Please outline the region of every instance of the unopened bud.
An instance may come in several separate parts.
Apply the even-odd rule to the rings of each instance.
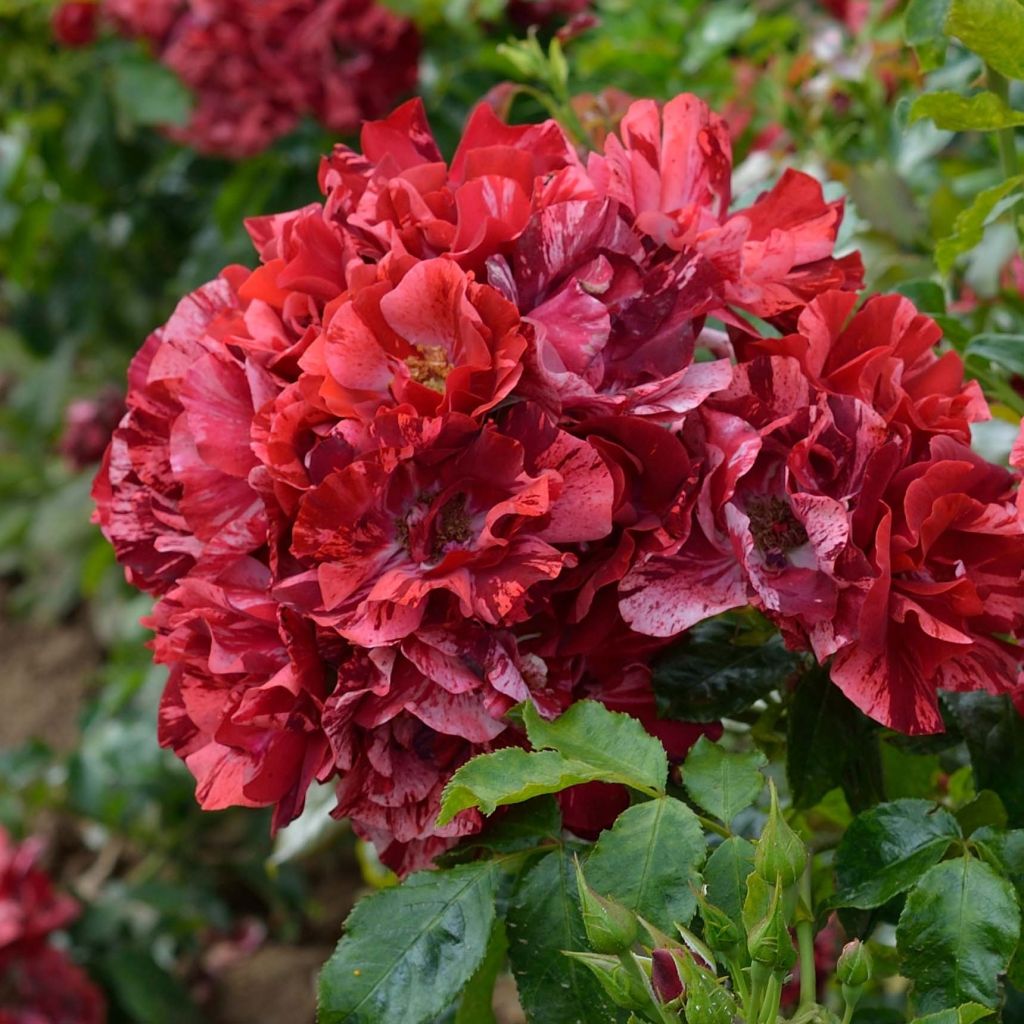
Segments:
[[[708,946],[715,952],[730,953],[742,942],[742,933],[738,924],[734,921],[722,910],[707,901],[706,897],[698,893],[697,898],[703,923],[703,934]]]
[[[664,1004],[670,1003],[684,995],[685,987],[676,958],[676,954],[666,949],[656,949],[652,951],[651,984],[659,1000]]]
[[[770,782],[771,805],[769,815],[756,846],[754,865],[756,873],[769,883],[773,883],[779,878],[785,888],[791,885],[799,878],[806,864],[807,854],[803,841],[786,822],[779,808],[778,797],[774,782]]]
[[[628,951],[638,939],[639,925],[635,915],[625,907],[594,892],[588,885],[577,860],[575,867],[583,921],[589,945],[594,952],[605,954],[617,954]]]
[[[787,925],[782,900],[782,880],[778,877],[766,913],[748,929],[748,947],[751,958],[755,961],[768,966],[775,970],[787,970],[795,964],[796,954]]]
[[[872,958],[869,950],[865,944],[858,940],[853,940],[844,946],[837,963],[836,975],[841,984],[856,988],[862,987],[870,980],[872,973]]]
[[[592,953],[565,951],[565,955],[587,966],[595,976],[612,1001],[624,1009],[637,1010],[647,1010],[650,1005],[651,997],[641,980],[625,967],[617,956]]]

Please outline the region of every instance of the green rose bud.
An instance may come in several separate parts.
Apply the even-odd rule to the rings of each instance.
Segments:
[[[639,976],[626,968],[617,956],[582,952],[571,952],[567,951],[563,954],[587,966],[599,981],[602,987],[615,1004],[627,1010],[649,1010],[654,1000],[654,994],[644,983]]]
[[[704,927],[703,934],[708,946],[714,951],[729,954],[742,942],[743,935],[739,925],[730,918],[724,911],[710,903],[700,892],[696,894]]]
[[[582,916],[589,944],[594,952],[605,954],[616,954],[625,952],[631,948],[639,936],[639,926],[636,916],[625,907],[594,892],[587,884],[578,860],[575,864]]]
[[[799,878],[805,867],[807,859],[806,849],[802,840],[786,822],[779,808],[777,790],[772,780],[770,784],[771,804],[769,816],[756,846],[754,866],[756,873],[767,882],[774,883],[776,879],[780,879],[784,887],[790,886]]]
[[[747,939],[748,949],[752,960],[767,966],[774,970],[788,970],[796,962],[796,954],[787,925],[782,898],[782,877],[777,877],[766,914],[748,928]]]
[[[873,965],[870,952],[866,945],[858,940],[853,940],[844,946],[837,963],[836,974],[839,981],[844,985],[854,988],[859,988],[865,985],[871,978]]]

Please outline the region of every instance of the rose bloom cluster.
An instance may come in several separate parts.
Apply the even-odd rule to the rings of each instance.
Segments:
[[[235,266],[184,300],[130,366],[128,408],[95,484],[98,520],[134,584],[160,597],[150,621],[156,658],[171,668],[160,716],[160,738],[190,766],[203,807],[273,805],[278,827],[297,815],[312,781],[336,781],[338,808],[399,872],[420,866],[483,823],[472,809],[441,829],[435,825],[443,785],[471,755],[522,741],[505,712],[526,699],[550,717],[583,696],[636,716],[680,758],[699,730],[656,718],[650,682],[650,658],[704,618],[752,605],[778,624],[791,646],[812,649],[850,699],[877,720],[909,733],[938,730],[937,688],[1008,690],[1017,678],[1017,651],[1005,640],[1024,622],[1024,542],[1011,475],[969,451],[969,425],[988,410],[954,354],[939,355],[940,330],[902,297],[857,298],[864,274],[859,255],[834,256],[843,203],[826,201],[816,180],[791,170],[747,208],[732,210],[728,127],[696,97],[683,94],[664,105],[635,101],[600,150],[582,159],[557,123],[509,127],[484,104],[473,112],[450,164],[439,154],[418,100],[363,128],[360,153],[339,145],[319,167],[324,202],[247,222],[261,264],[254,271]],[[592,833],[617,794],[593,787],[565,798],[566,823]]]
[[[56,893],[49,878],[36,866],[40,850],[38,842],[31,840],[16,846],[4,831],[0,829],[0,1024],[102,1024],[106,1017],[104,1000],[87,976],[60,951],[49,943],[50,935],[70,923],[78,914],[77,904],[69,897]]]
[[[65,3],[55,12],[53,26],[56,37],[67,45],[83,45],[92,39],[100,15],[124,35],[148,40],[162,63],[174,71],[195,96],[194,111],[185,127],[168,127],[168,135],[205,153],[237,158],[257,153],[294,128],[302,116],[312,115],[334,133],[353,133],[365,118],[382,116],[402,96],[412,91],[418,78],[419,38],[414,25],[372,0],[99,0],[93,3]]]

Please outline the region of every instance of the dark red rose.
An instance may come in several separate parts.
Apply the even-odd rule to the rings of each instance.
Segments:
[[[75,48],[88,46],[95,41],[100,8],[97,2],[63,2],[52,13],[51,26],[55,40],[63,46]]]
[[[102,996],[84,973],[62,953],[48,944],[49,934],[65,927],[78,916],[78,906],[72,898],[56,892],[50,879],[37,865],[41,850],[40,842],[30,839],[17,846],[0,828],[0,1024],[104,1024],[105,1004]]]
[[[126,411],[123,395],[116,389],[109,388],[92,398],[77,399],[71,402],[65,411],[64,430],[60,440],[60,448],[62,453],[74,467],[81,469],[99,462],[111,440],[111,436]]]

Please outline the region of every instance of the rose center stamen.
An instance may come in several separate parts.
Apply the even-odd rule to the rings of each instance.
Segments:
[[[808,541],[808,536],[803,526],[796,518],[788,502],[784,499],[777,496],[753,498],[749,501],[746,510],[749,518],[751,532],[758,549],[765,554],[784,553],[801,546]]]
[[[435,521],[434,540],[432,553],[434,558],[440,558],[447,543],[465,543],[471,536],[471,519],[466,509],[466,496],[458,493],[448,501],[439,512]]]
[[[451,368],[446,349],[442,346],[423,346],[417,348],[416,353],[406,358],[405,363],[413,380],[430,389],[443,394],[445,390],[446,380]]]

